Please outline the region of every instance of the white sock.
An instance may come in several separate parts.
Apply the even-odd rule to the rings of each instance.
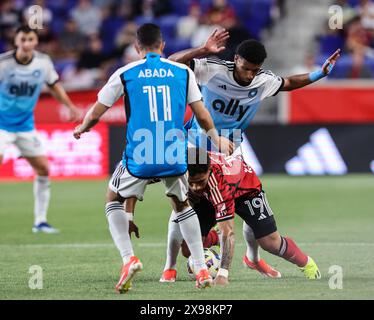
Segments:
[[[243,221],[243,236],[246,242],[247,246],[246,254],[248,259],[252,261],[253,262],[258,262],[260,259],[259,246],[255,238],[252,228]]]
[[[194,270],[196,275],[201,269],[207,269],[205,262],[203,247],[202,241],[201,232],[199,221],[196,214],[194,210],[190,206],[181,212],[177,213],[180,229],[182,235],[191,253],[192,258],[194,263]]]
[[[179,224],[176,220],[177,218],[175,211],[172,211],[169,221],[168,228],[167,252],[167,256],[164,271],[168,269],[175,269],[177,258],[183,239]]]
[[[50,184],[48,176],[36,176],[34,182],[33,193],[34,191],[34,220],[35,226],[43,222],[47,222],[47,212],[49,204],[50,196]]]
[[[119,251],[125,265],[134,254],[129,234],[128,235],[129,227],[129,223],[128,219],[127,214],[124,210],[123,204],[117,201],[113,201],[106,204],[105,210],[109,225],[109,229],[114,242]]]

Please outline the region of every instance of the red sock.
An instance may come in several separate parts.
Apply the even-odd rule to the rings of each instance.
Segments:
[[[203,243],[203,247],[206,248],[210,248],[210,247],[218,244],[219,242],[219,237],[216,231],[212,229],[208,234],[205,239]]]
[[[282,241],[279,253],[279,255],[288,261],[300,267],[304,267],[307,264],[308,260],[308,256],[304,254],[291,238],[285,237],[281,237]]]

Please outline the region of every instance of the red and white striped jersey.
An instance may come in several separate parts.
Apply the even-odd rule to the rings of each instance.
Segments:
[[[216,220],[221,221],[230,219],[234,217],[235,209],[235,199],[247,194],[251,195],[255,195],[262,191],[262,187],[261,182],[252,168],[247,164],[246,164],[241,156],[237,157],[222,155],[224,154],[210,152],[209,155],[211,162],[211,169],[212,169],[204,195],[214,206],[216,213]]]

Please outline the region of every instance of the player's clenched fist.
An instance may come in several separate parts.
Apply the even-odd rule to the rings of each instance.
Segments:
[[[78,125],[74,130],[73,135],[75,139],[80,139],[81,136],[85,131],[82,130],[82,125]]]

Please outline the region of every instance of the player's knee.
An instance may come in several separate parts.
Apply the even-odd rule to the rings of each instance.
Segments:
[[[117,201],[121,203],[125,202],[124,201],[124,199],[119,197],[118,194],[117,194],[114,192],[109,188],[108,187],[106,194],[106,203],[113,202],[113,201]]]
[[[181,250],[182,254],[185,258],[189,258],[190,254],[191,256],[190,251],[185,241],[183,240],[182,244],[181,245]]]
[[[181,212],[186,209],[190,206],[188,200],[184,201],[181,201],[175,197],[172,197],[173,207],[176,212]]]
[[[35,170],[37,174],[37,175],[42,176],[49,176],[49,169],[48,164],[44,164],[39,166],[35,169]]]

